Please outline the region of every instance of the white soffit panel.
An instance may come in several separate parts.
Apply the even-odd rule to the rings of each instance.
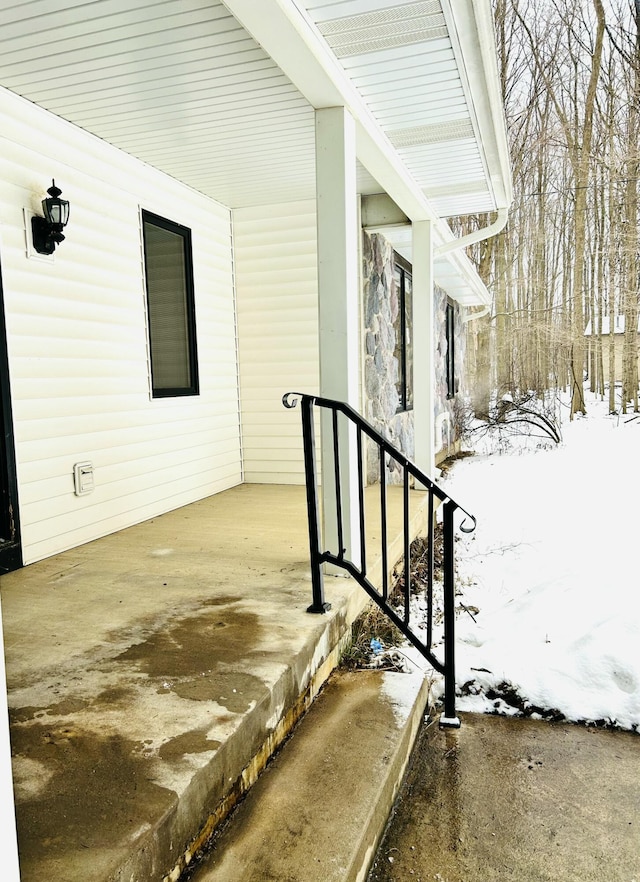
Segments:
[[[314,109],[219,0],[57,0],[36,0],[27,4],[0,0],[0,84],[230,207],[270,203],[313,197],[315,190],[314,139]]]
[[[441,216],[496,209],[472,113],[468,103],[442,6],[441,0],[417,0],[413,2],[352,0],[306,0],[305,6],[326,41],[366,102],[372,114],[398,152],[408,170]],[[450,182],[456,186],[449,200],[444,185]],[[461,163],[460,150],[466,155]]]

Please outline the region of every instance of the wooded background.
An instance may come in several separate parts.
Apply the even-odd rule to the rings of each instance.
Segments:
[[[540,399],[560,389],[571,390],[571,415],[585,411],[584,380],[587,376],[592,391],[608,398],[610,412],[638,411],[638,328],[639,262],[638,185],[640,118],[640,0],[494,0],[499,66],[511,152],[515,195],[507,226],[502,233],[469,250],[494,298],[491,314],[468,321],[469,389],[473,411],[482,417],[501,396],[525,399],[532,393]],[[458,235],[491,222],[492,216],[458,218],[452,225]],[[615,339],[623,340],[617,373],[614,363]]]

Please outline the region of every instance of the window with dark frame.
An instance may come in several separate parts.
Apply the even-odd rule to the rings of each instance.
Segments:
[[[413,321],[412,298],[412,277],[410,264],[395,252],[394,257],[394,284],[398,305],[397,314],[394,321],[395,339],[395,347],[394,354],[398,362],[398,379],[396,384],[399,400],[397,413],[413,409]]]
[[[143,210],[142,215],[152,387],[152,397],[173,397],[199,394],[197,362],[191,231],[185,227]]]
[[[446,310],[445,324],[447,349],[446,354],[446,373],[447,399],[452,399],[456,393],[455,360],[455,311],[452,303],[447,303]]]

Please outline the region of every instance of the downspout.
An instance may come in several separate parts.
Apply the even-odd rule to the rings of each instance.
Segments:
[[[485,305],[482,309],[476,312],[469,314],[465,314],[462,319],[464,325],[469,322],[483,317],[490,313],[490,305]]]
[[[443,411],[436,417],[435,426],[436,438],[438,439],[439,445],[436,452],[440,452],[443,448],[442,437],[442,429],[445,421],[447,425],[447,439],[446,448],[448,449],[451,445],[451,414],[447,411]]]
[[[498,208],[496,220],[489,225],[481,228],[461,237],[446,242],[436,247],[434,256],[438,257],[448,253],[454,251],[464,248],[497,234],[502,231],[506,225],[508,218],[508,207]]]
[[[459,238],[451,240],[436,247],[435,252],[435,256],[440,256],[469,246],[497,234],[503,230],[506,225],[508,218],[508,207],[498,208],[496,220],[487,226],[481,228]],[[480,311],[470,314],[465,315],[463,319],[464,323],[486,316],[490,311],[490,305],[485,305]]]

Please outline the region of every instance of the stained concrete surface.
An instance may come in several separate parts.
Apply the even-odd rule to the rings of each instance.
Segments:
[[[514,718],[463,714],[460,730],[440,730],[436,724],[424,728],[418,737],[409,769],[367,882],[505,882],[640,882],[640,737],[636,734]]]
[[[411,674],[377,671],[337,672],[331,678],[293,734],[237,809],[206,855],[186,875],[189,882],[351,882],[362,879],[362,869],[369,864],[391,807],[427,703],[429,683],[418,671]]]
[[[3,576],[0,580],[21,877],[22,882],[56,879],[65,882],[157,882],[175,878],[196,845],[254,780],[267,758],[310,702],[337,660],[340,644],[367,597],[349,578],[327,578],[327,599],[334,605],[325,617],[305,613],[311,598],[305,496],[303,487],[243,485]],[[368,530],[372,557],[381,537],[374,507]],[[401,513],[401,494],[389,493],[396,521]],[[417,525],[424,494],[412,494]]]

